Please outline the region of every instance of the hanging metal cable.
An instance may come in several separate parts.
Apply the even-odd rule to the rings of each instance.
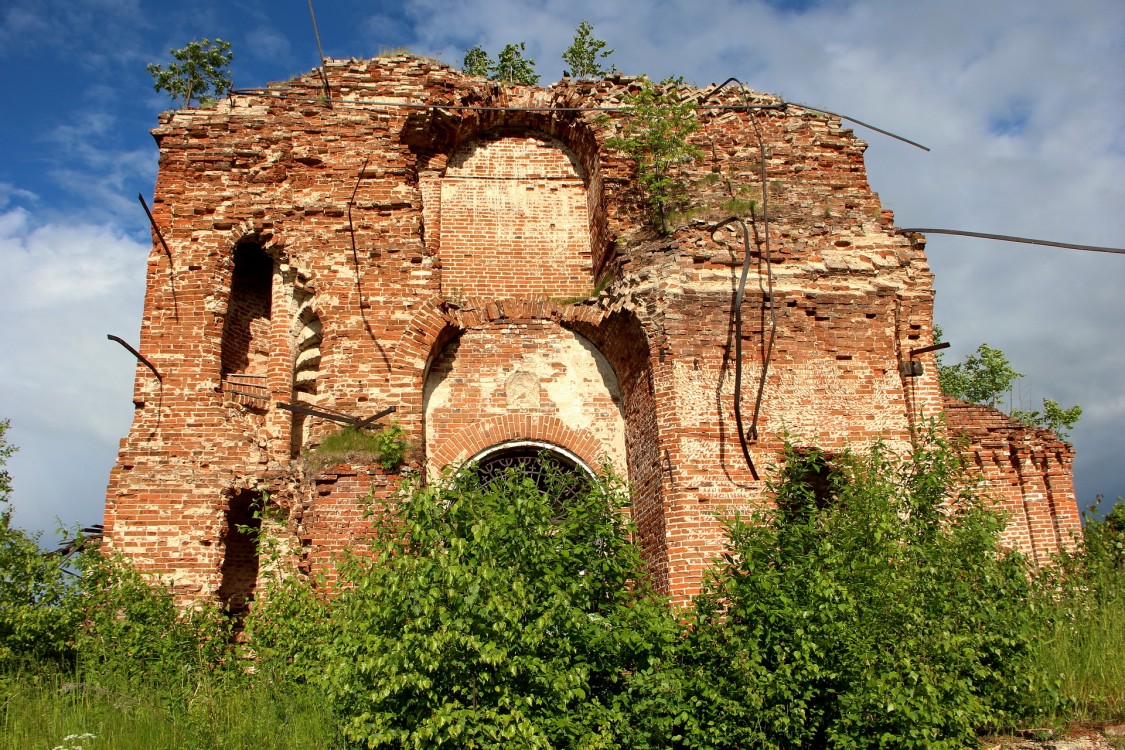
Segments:
[[[942,234],[962,236],[1054,247],[1086,251],[1119,254],[1125,254],[1125,249],[1119,248],[1086,245],[1042,240],[997,234],[975,232],[960,230],[933,228],[899,228],[900,233]]]
[[[769,220],[767,154],[755,113],[746,108],[755,132],[760,154],[760,177],[762,188],[765,260],[768,290],[762,287],[762,279],[759,273],[759,286],[768,309],[770,320],[770,335],[764,348],[761,372],[750,431],[750,440],[758,441],[757,425],[776,334],[776,316],[774,306]],[[744,220],[736,215],[712,227],[711,236],[722,227],[737,221],[743,230],[744,259],[734,302],[735,326],[735,359],[734,408],[736,425],[743,454],[753,478],[757,480],[759,476],[749,451],[748,442],[741,411],[742,339],[742,309],[751,256],[748,228]],[[707,94],[708,98],[729,83],[737,83],[746,102],[750,101],[747,88],[737,78],[730,78]],[[755,244],[763,244],[757,234],[757,218],[755,210],[751,205],[751,217],[755,232]]]

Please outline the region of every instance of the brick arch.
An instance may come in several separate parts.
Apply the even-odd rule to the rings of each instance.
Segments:
[[[593,278],[598,278],[613,257],[613,243],[606,210],[606,198],[602,174],[601,147],[593,114],[557,108],[582,104],[579,100],[568,102],[556,101],[553,94],[541,90],[492,86],[485,90],[476,89],[459,103],[474,105],[474,109],[446,112],[442,118],[429,121],[424,129],[426,139],[410,144],[418,155],[419,177],[428,225],[437,218],[431,204],[438,199],[434,187],[445,173],[447,163],[459,149],[468,143],[501,132],[537,133],[558,141],[574,156],[586,188],[586,202],[589,218],[589,236]],[[436,248],[427,239],[427,246],[432,251]]]
[[[431,363],[448,342],[460,334],[463,328],[450,314],[443,299],[435,298],[424,302],[398,339],[392,356],[388,384],[390,393],[398,394],[396,419],[411,433],[421,436],[423,397],[425,380]]]
[[[431,469],[439,470],[449,465],[466,460],[489,447],[514,440],[533,440],[551,444],[567,450],[579,457],[585,464],[595,469],[602,464],[605,451],[597,438],[585,430],[572,428],[556,417],[544,415],[508,414],[488,418],[467,426],[442,444],[429,459]]]
[[[266,228],[262,221],[254,219],[248,219],[239,222],[226,233],[226,246],[232,248],[243,242],[253,241],[258,243],[265,252],[276,260],[286,260],[285,249],[287,245],[282,233],[273,228]]]
[[[424,385],[430,365],[448,343],[466,330],[506,320],[552,320],[589,338],[582,330],[591,330],[608,314],[604,309],[587,305],[570,305],[546,299],[526,300],[502,300],[471,298],[461,301],[461,306],[453,306],[443,298],[431,298],[422,304],[398,339],[391,360],[389,391],[398,394],[396,419],[411,431],[421,428]]]

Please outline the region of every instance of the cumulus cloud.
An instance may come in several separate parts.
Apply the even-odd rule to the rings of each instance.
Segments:
[[[44,224],[22,207],[0,211],[0,264],[5,269],[6,293],[0,296],[0,316],[7,321],[3,356],[0,360],[0,412],[13,423],[7,438],[21,449],[11,461],[15,490],[15,522],[30,529],[51,529],[55,520],[94,522],[100,518],[108,466],[112,465],[117,441],[127,432],[131,414],[132,358],[105,339],[108,332],[136,341],[148,247],[109,224]]]

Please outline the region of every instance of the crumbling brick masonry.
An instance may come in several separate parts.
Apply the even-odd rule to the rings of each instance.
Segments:
[[[913,433],[943,413],[1009,517],[1008,541],[1039,561],[1067,545],[1080,528],[1071,478],[1072,448],[1049,433],[1019,424],[988,408],[948,402],[939,391],[932,354],[910,354],[932,343],[932,281],[921,236],[902,236],[867,184],[862,143],[835,118],[798,107],[746,109],[780,100],[727,88],[710,95],[694,140],[705,156],[683,170],[694,208],[668,237],[656,235],[631,162],[605,144],[618,126],[593,108],[614,108],[637,81],[622,77],[541,88],[501,85],[412,56],[327,62],[328,98],[319,72],[259,91],[236,94],[210,108],[166,112],[154,132],[161,154],[152,212],[159,230],[149,260],[140,349],[162,376],[138,365],[135,387],[136,415],[109,481],[105,532],[112,548],[173,583],[181,601],[214,596],[236,609],[252,599],[260,567],[247,525],[291,543],[305,571],[332,575],[334,556],[369,533],[366,504],[392,502],[401,471],[430,472],[470,459],[487,461],[549,448],[568,466],[594,469],[607,462],[630,483],[637,535],[656,583],[680,602],[690,597],[722,545],[721,515],[767,503],[765,472],[778,457],[781,433],[832,452],[878,440],[906,449]],[[413,451],[408,464],[392,473],[375,464],[313,468],[301,457],[337,425],[278,403],[365,417],[392,406]],[[743,458],[734,411],[735,352],[734,299],[745,257],[739,225],[711,229],[735,209],[751,224],[750,276],[742,309],[741,408],[758,476]],[[259,520],[250,508],[264,499],[274,511]],[[762,198],[769,202],[768,255]]]

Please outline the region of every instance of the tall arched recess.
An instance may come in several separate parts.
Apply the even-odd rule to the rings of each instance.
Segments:
[[[594,270],[590,214],[586,175],[578,159],[561,141],[536,131],[496,130],[460,145],[449,157],[440,185],[438,223],[443,293],[446,298],[467,297],[471,298],[584,297],[593,286]]]
[[[234,266],[221,343],[221,372],[225,389],[237,394],[265,395],[267,371],[270,354],[271,322],[274,262],[257,241],[244,241],[234,247]],[[251,398],[247,405],[262,406],[260,399]]]
[[[637,538],[654,583],[660,590],[669,591],[670,577],[664,501],[665,484],[664,459],[661,447],[661,429],[656,407],[652,353],[644,326],[632,312],[620,311],[597,324],[575,323],[572,328],[592,342],[610,363],[622,386],[621,404],[624,417],[628,475],[632,506],[632,516],[638,532]]]

